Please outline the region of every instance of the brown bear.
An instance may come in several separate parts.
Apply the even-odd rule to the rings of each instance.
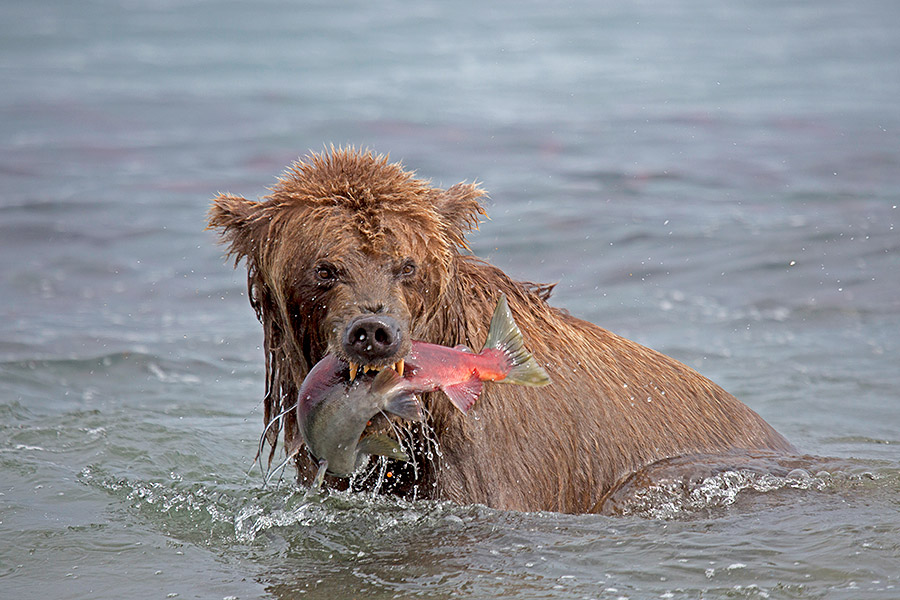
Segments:
[[[485,213],[479,201],[485,192],[475,184],[460,183],[445,190],[433,187],[396,163],[369,151],[332,148],[291,165],[268,194],[259,201],[223,194],[214,199],[209,215],[209,227],[218,229],[236,262],[247,261],[249,299],[263,327],[266,374],[264,423],[296,404],[297,390],[310,368],[328,352],[362,367],[390,368],[404,359],[412,340],[481,349],[497,299],[504,293],[529,349],[550,375],[553,383],[543,388],[488,384],[470,415],[459,413],[440,391],[424,396],[429,428],[406,432],[417,439],[419,452],[437,442],[440,458],[415,461],[415,469],[392,464],[395,484],[384,487],[397,494],[526,511],[601,512],[604,504],[630,477],[663,460],[694,455],[736,455],[746,451],[792,452],[792,446],[758,415],[719,386],[677,361],[548,305],[552,286],[518,281],[470,253],[465,238]],[[267,434],[273,452],[282,429],[286,448],[297,443],[296,415],[289,409]],[[317,469],[304,451],[296,459],[299,480],[308,482]]]

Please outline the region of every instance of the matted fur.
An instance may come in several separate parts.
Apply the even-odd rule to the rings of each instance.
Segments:
[[[791,445],[750,409],[715,384],[679,362],[548,305],[551,286],[515,281],[497,268],[469,254],[464,237],[485,213],[479,201],[484,193],[478,185],[461,183],[442,191],[400,166],[371,152],[335,148],[293,164],[261,201],[220,194],[209,212],[209,226],[219,229],[235,261],[246,260],[250,301],[264,328],[266,364],[265,423],[296,401],[297,389],[311,366],[329,352],[343,356],[339,338],[349,320],[365,312],[387,313],[396,318],[405,332],[404,346],[385,365],[405,355],[410,338],[450,346],[461,344],[480,349],[499,295],[504,293],[529,348],[554,381],[546,388],[488,384],[475,409],[476,415],[462,416],[439,391],[424,398],[443,457],[439,463],[423,462],[415,483],[419,493],[463,503],[476,502],[503,509],[579,512],[602,509],[603,499],[631,474],[662,459],[693,454],[710,454],[759,449],[792,451]],[[284,419],[283,435],[287,446],[298,438],[297,425],[292,411]],[[310,459],[301,452],[296,463],[302,480],[315,471]],[[272,427],[268,435],[274,451],[280,428]],[[409,493],[411,481],[393,489],[398,493]]]

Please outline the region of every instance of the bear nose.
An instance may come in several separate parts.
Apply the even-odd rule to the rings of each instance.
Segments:
[[[351,361],[366,364],[371,364],[395,355],[401,346],[402,336],[400,325],[395,318],[385,315],[366,315],[354,318],[345,329],[342,346]]]

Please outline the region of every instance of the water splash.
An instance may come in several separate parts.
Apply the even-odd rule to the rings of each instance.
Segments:
[[[168,481],[145,481],[122,477],[116,477],[95,466],[87,466],[82,469],[78,476],[80,483],[104,490],[128,503],[130,507],[144,514],[168,533],[186,541],[204,544],[212,544],[230,539],[233,535],[233,507],[238,498],[227,490],[199,483],[184,484],[180,477],[174,476]]]
[[[113,475],[96,466],[87,466],[77,475],[80,483],[102,490],[119,499],[167,534],[183,542],[226,549],[236,545],[255,545],[262,535],[277,532],[292,545],[323,546],[342,553],[346,551],[348,536],[356,540],[352,547],[382,538],[400,527],[412,532],[432,515],[435,522],[444,522],[445,512],[457,510],[454,504],[435,502],[410,502],[393,496],[330,490],[316,494],[289,484],[260,489],[249,489],[242,486],[225,486],[220,483],[184,483],[178,476],[162,481],[147,481]],[[384,481],[383,465],[375,476]]]
[[[838,490],[847,485],[853,485],[861,481],[879,478],[870,472],[856,473],[817,471],[814,475],[804,468],[796,468],[783,475],[738,469],[725,471],[696,480],[689,481],[684,478],[663,478],[647,486],[633,490],[629,495],[616,499],[613,512],[617,514],[638,516],[653,519],[667,520],[705,514],[709,511],[733,506],[741,499],[750,497],[754,494],[771,494],[776,492],[805,491],[825,492]],[[784,501],[785,494],[778,494],[767,498],[773,502]]]
[[[266,504],[254,501],[237,508],[233,517],[234,535],[236,541],[246,544],[253,543],[259,534],[274,528],[295,526],[304,527],[313,527],[333,521],[333,516],[322,506],[321,497],[301,492],[291,492],[285,497],[283,506],[277,508]]]

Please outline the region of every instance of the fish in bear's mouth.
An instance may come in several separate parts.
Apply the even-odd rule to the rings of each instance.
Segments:
[[[403,360],[390,362],[397,354],[384,353],[385,363],[381,365],[356,363],[336,354],[328,354],[312,367],[298,390],[297,419],[302,438],[311,455],[320,464],[314,485],[320,485],[326,472],[345,478],[361,466],[361,457],[377,454],[406,461],[410,459],[392,436],[380,434],[390,428],[395,436],[400,436],[394,421],[426,422],[426,416],[419,394],[441,391],[464,416],[474,406],[487,382],[542,386],[550,384],[549,375],[525,347],[523,335],[513,319],[505,296],[501,295],[493,315],[484,345],[478,353],[464,346],[449,347],[413,340]]]

